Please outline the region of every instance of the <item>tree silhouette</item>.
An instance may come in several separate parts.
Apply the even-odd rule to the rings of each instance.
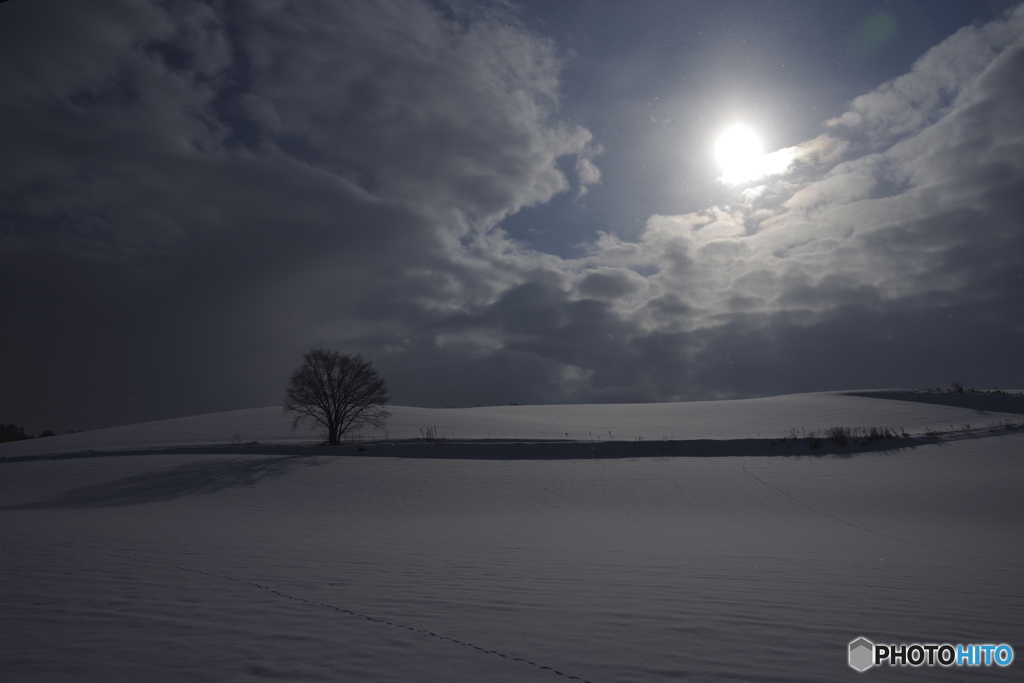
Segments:
[[[321,427],[326,430],[328,444],[338,445],[342,436],[351,430],[366,425],[381,429],[390,415],[383,406],[390,400],[384,380],[362,355],[346,355],[322,349],[312,349],[304,354],[302,364],[292,375],[287,388],[283,408],[286,413],[296,413],[292,425],[293,430],[306,419],[312,420],[311,428]]]
[[[0,423],[0,443],[24,440],[34,438],[31,436],[26,434],[20,426],[13,424],[6,424]]]

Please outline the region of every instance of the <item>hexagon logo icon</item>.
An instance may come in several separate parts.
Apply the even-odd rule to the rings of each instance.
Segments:
[[[873,666],[874,644],[863,637],[860,637],[849,643],[849,665],[860,673]]]

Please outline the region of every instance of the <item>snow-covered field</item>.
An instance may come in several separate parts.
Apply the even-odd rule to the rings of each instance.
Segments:
[[[845,679],[1020,680],[1021,660],[1008,667],[900,668],[855,673],[846,663],[847,643],[860,635],[879,643],[1008,643],[1024,653],[1024,433],[1019,429],[983,430],[937,443],[840,457],[667,457],[580,459],[493,459],[493,443],[475,443],[482,459],[445,458],[447,444],[424,452],[434,457],[393,457],[401,448],[321,456],[293,444],[311,439],[306,431],[293,435],[279,409],[271,408],[165,421],[0,446],[0,633],[0,681],[594,681],[829,681]],[[792,427],[893,426],[911,431],[1004,423],[1020,414],[829,393],[746,401],[628,406],[515,406],[453,410],[394,408],[389,437],[412,438],[428,425],[459,439],[605,439],[745,439],[775,437]],[[216,448],[105,457],[21,458],[66,452],[107,452],[214,443]],[[276,455],[231,453],[234,431],[244,440],[284,444]]]

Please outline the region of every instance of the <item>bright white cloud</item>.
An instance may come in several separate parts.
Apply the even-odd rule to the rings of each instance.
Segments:
[[[587,186],[601,182],[601,174],[600,170],[589,157],[580,157],[577,162],[576,169],[579,179],[580,186],[579,193],[580,197],[588,192]]]
[[[739,185],[761,180],[770,177],[784,174],[790,170],[793,164],[799,157],[800,150],[794,147],[781,149],[768,153],[761,153],[740,159],[733,159],[731,163],[725,167],[725,171],[720,178],[721,182],[730,185]]]
[[[854,99],[848,112],[825,123],[827,127],[840,132],[845,128],[864,131],[872,145],[886,145],[923,130],[964,104],[959,98],[1001,56],[1021,45],[1021,25],[1024,15],[1019,7],[1007,20],[993,21],[980,26],[967,26],[930,50],[915,62],[910,72],[884,84],[875,90]]]

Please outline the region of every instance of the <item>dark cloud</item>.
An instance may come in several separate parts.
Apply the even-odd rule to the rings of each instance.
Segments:
[[[391,0],[384,2],[312,3],[297,5],[284,22],[280,2],[255,3],[245,11],[243,40],[252,62],[252,91],[244,97],[248,109],[266,132],[268,143],[326,172],[344,177],[376,197],[405,204],[461,231],[488,224],[524,206],[546,201],[569,186],[554,160],[559,156],[589,153],[590,132],[561,123],[554,115],[558,104],[558,59],[554,44],[523,29],[514,12],[498,4],[450,8],[449,18],[435,6],[416,1]],[[584,167],[587,182],[595,182],[599,176],[589,163]]]
[[[565,56],[553,41],[528,28],[517,8],[502,3],[346,2],[105,2],[4,3],[0,34],[13,66],[0,73],[0,288],[6,301],[0,348],[10,363],[0,401],[3,419],[42,426],[86,427],[277,403],[291,367],[311,344],[364,353],[382,369],[398,403],[426,405],[584,401],[644,401],[743,396],[810,389],[946,383],[1024,384],[1016,358],[1024,335],[1024,225],[1024,121],[1024,15],[963,29],[922,57],[907,74],[858,98],[815,139],[778,152],[785,163],[759,182],[721,190],[730,200],[694,213],[652,217],[635,240],[597,231],[571,259],[525,245],[498,227],[503,218],[561,194],[577,200],[604,179],[601,140],[561,117],[560,75]]]

